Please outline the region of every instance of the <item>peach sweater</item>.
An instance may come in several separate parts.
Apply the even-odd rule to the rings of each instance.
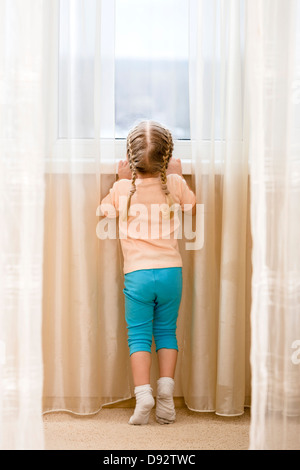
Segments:
[[[122,221],[122,216],[129,192],[131,188],[131,180],[121,179],[114,184],[109,193],[101,202],[102,212],[106,211],[108,218],[114,218],[120,214],[119,227],[119,234],[124,260],[124,274],[137,270],[173,267],[182,267],[182,261],[178,246],[178,236],[180,225],[179,211],[177,211],[172,219],[164,218],[160,209],[162,204],[166,204],[166,198],[161,188],[160,178],[155,178],[136,179],[136,191],[132,197],[128,221]],[[184,178],[176,174],[172,174],[167,176],[167,185],[175,204],[183,211],[191,208],[196,202],[195,195],[189,188]],[[183,205],[192,205],[187,208]],[[107,210],[110,206],[113,210]]]

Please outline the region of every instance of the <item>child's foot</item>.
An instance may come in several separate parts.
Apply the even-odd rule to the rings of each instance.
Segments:
[[[173,397],[174,387],[174,380],[169,377],[161,377],[157,382],[157,388],[156,411],[156,419],[158,423],[163,424],[170,424],[175,421],[176,415]]]
[[[154,399],[152,395],[152,389],[149,383],[148,385],[137,386],[134,391],[136,398],[136,406],[134,412],[129,421],[129,424],[136,425],[144,425],[148,423],[149,418],[151,410],[155,404]]]

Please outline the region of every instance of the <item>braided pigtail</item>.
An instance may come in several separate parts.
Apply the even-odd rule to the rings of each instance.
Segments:
[[[127,221],[129,216],[129,213],[131,202],[132,197],[136,191],[136,185],[137,171],[135,166],[133,162],[133,157],[131,145],[131,135],[129,135],[127,141],[128,154],[129,166],[132,173],[131,189],[128,196],[127,200],[127,204],[125,209],[123,213],[122,219],[123,221]]]
[[[167,148],[166,153],[163,158],[163,162],[160,175],[161,179],[162,189],[166,196],[167,203],[168,207],[167,210],[162,213],[163,218],[172,218],[174,215],[174,208],[172,211],[171,209],[174,204],[174,202],[169,190],[168,191],[167,182],[167,174],[166,174],[169,161],[172,155],[173,145],[172,137],[170,132],[168,130],[168,144]]]

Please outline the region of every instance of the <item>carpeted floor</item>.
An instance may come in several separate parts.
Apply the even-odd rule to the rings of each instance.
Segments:
[[[228,418],[218,416],[213,413],[197,413],[184,408],[177,409],[177,421],[171,425],[161,425],[155,422],[155,412],[153,409],[147,426],[132,426],[128,424],[128,420],[134,410],[127,408],[103,408],[98,414],[85,417],[81,417],[68,413],[48,413],[43,416],[44,422],[46,449],[51,450],[179,450],[247,450],[249,443],[250,410],[246,408],[244,416]]]

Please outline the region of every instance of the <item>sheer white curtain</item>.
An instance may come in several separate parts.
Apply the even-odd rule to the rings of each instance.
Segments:
[[[249,336],[249,282],[251,274],[251,265],[247,251],[250,245],[248,203],[248,137],[247,104],[244,93],[245,73],[244,47],[245,23],[244,0],[190,0],[190,87],[191,137],[193,156],[193,172],[198,203],[204,204],[205,236],[203,249],[194,253],[192,280],[194,284],[192,310],[190,314],[190,323],[186,325],[186,341],[184,376],[184,394],[186,402],[190,408],[201,411],[214,411],[218,414],[228,416],[243,414],[245,406],[250,404]]]
[[[251,158],[251,183],[252,205],[251,216],[253,239],[253,263],[252,346],[251,359],[253,378],[252,420],[250,449],[284,450],[300,448],[300,304],[299,300],[300,276],[300,253],[299,249],[300,231],[300,91],[299,81],[300,61],[300,1],[288,0],[251,0],[247,4],[249,60],[251,127],[250,152]]]
[[[44,98],[47,73],[47,64],[46,59],[48,22],[51,17],[50,2],[38,0],[0,0],[0,101],[1,105],[0,126],[0,217],[1,221],[0,240],[0,449],[16,450],[42,449],[44,445],[42,421],[41,415],[42,405],[43,372],[42,353],[42,276],[43,254],[44,168],[46,146],[45,131],[45,103]]]
[[[49,59],[52,63],[50,91],[52,107],[49,119],[53,130],[46,169],[45,232],[44,252],[43,345],[45,371],[43,411],[66,410],[81,414],[97,412],[104,403],[130,397],[129,378],[127,371],[127,359],[126,328],[122,321],[122,284],[120,255],[116,240],[98,240],[96,232],[98,219],[96,212],[101,198],[115,180],[115,166],[114,35],[114,2],[106,0],[63,0],[54,2],[56,23]],[[118,337],[120,329],[124,336]],[[102,172],[110,173],[103,177]]]

